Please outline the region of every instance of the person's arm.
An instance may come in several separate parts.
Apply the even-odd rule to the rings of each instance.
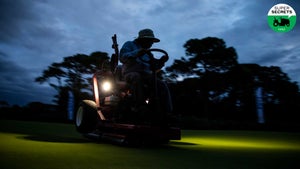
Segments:
[[[140,48],[138,48],[134,42],[129,41],[125,43],[122,47],[120,51],[120,60],[122,63],[126,63],[129,60],[135,59],[136,57],[141,56],[145,54],[147,50]]]

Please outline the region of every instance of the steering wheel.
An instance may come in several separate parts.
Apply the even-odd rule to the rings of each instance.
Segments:
[[[146,52],[150,58],[150,60],[146,60],[142,59],[142,56],[145,56],[143,55],[138,56],[141,60],[141,61],[146,63],[153,64],[154,62],[159,60],[164,63],[167,61],[168,61],[169,57],[167,52],[161,49],[155,48],[150,48],[152,49],[147,49]],[[155,58],[153,54],[151,53],[154,52],[158,52],[163,54],[165,55],[162,55],[159,59]]]
[[[165,54],[163,55],[167,55],[169,54],[165,51],[161,49],[156,48],[152,48],[147,50],[150,52],[159,52]]]
[[[151,67],[151,70],[155,72],[159,71],[164,65],[166,61],[167,62],[169,58],[169,57],[167,52],[161,49],[155,48],[150,48],[152,49],[148,49],[147,52],[150,57],[150,60],[146,62],[149,63]],[[158,59],[156,59],[152,53],[153,52],[158,52],[164,54]]]
[[[164,62],[168,61],[169,57],[167,52],[161,49],[156,48],[152,48],[147,50],[149,51],[148,52],[152,53],[150,52],[157,52],[165,54],[162,56],[161,57],[160,59],[162,59],[162,57],[165,56],[165,58]]]

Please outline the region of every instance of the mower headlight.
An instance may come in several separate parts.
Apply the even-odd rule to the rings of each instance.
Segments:
[[[103,83],[102,81],[101,88],[104,92],[108,92],[111,91],[112,87],[112,85],[110,81],[104,81]]]

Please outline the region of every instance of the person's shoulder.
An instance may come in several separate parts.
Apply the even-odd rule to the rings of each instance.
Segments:
[[[133,41],[126,41],[123,46],[136,46],[135,42]]]
[[[134,44],[134,41],[127,41],[123,44]]]

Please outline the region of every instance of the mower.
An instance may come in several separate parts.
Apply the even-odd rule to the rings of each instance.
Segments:
[[[134,145],[157,144],[166,144],[171,140],[181,140],[181,131],[177,124],[173,119],[174,115],[167,113],[161,104],[163,103],[158,96],[159,91],[157,89],[157,63],[153,53],[157,52],[162,54],[168,58],[168,53],[161,49],[149,49],[148,51],[153,57],[149,62],[152,68],[153,78],[152,82],[144,85],[145,96],[143,102],[143,109],[135,110],[135,101],[133,98],[133,92],[129,84],[127,84],[122,76],[121,70],[122,65],[118,65],[119,59],[119,52],[116,34],[112,35],[113,46],[115,52],[112,56],[108,64],[110,66],[103,66],[93,74],[93,88],[94,100],[82,100],[76,113],[75,122],[76,130],[84,136],[90,139],[103,140],[109,141],[123,145]]]

